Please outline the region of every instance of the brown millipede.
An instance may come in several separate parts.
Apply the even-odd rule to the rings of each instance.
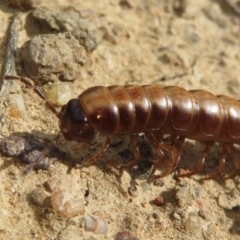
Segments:
[[[109,146],[112,137],[129,135],[131,141],[134,154],[134,159],[128,164],[121,167],[128,168],[137,164],[140,159],[140,153],[137,145],[136,134],[143,133],[158,155],[159,159],[151,162],[158,163],[164,158],[164,151],[168,151],[169,161],[167,170],[159,176],[152,176],[153,179],[166,176],[174,170],[180,160],[181,152],[181,148],[186,138],[198,141],[205,143],[205,147],[200,157],[196,168],[190,172],[183,174],[179,176],[190,176],[199,172],[202,168],[206,157],[214,143],[221,143],[222,146],[218,171],[204,179],[208,179],[218,177],[224,172],[225,162],[226,153],[232,155],[235,169],[227,178],[236,176],[240,171],[240,165],[234,145],[240,143],[240,102],[230,97],[220,95],[216,96],[207,91],[201,90],[194,90],[188,91],[183,88],[175,86],[148,85],[140,86],[136,85],[120,86],[116,85],[107,87],[101,86],[92,87],[82,92],[77,99],[72,99],[65,105],[61,109],[59,113],[45,97],[37,87],[24,78],[18,77],[8,76],[4,79],[18,79],[31,86],[46,102],[49,108],[59,119],[60,132],[50,145],[35,162],[28,167],[25,171],[26,174],[49,152],[59,139],[61,133],[66,140],[72,141],[83,142],[89,144],[93,141],[96,132],[101,134],[107,138],[101,150],[85,162],[85,165],[89,165],[95,161],[105,153]],[[171,144],[162,143],[162,136],[166,134],[171,136]]]

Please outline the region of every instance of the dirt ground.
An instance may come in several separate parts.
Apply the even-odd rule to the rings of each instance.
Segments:
[[[113,239],[189,239],[193,240],[240,239],[240,176],[226,180],[211,180],[200,182],[199,179],[217,170],[221,150],[217,144],[206,159],[206,167],[194,177],[177,180],[172,174],[162,179],[157,185],[141,179],[149,173],[144,166],[125,172],[119,181],[117,168],[132,157],[131,149],[128,138],[114,140],[107,153],[91,166],[82,168],[72,167],[67,157],[60,161],[56,161],[46,170],[31,171],[27,176],[23,177],[22,172],[28,166],[17,158],[2,156],[0,160],[1,169],[0,174],[0,239]],[[238,99],[240,90],[240,2],[236,0],[125,0],[105,0],[97,1],[59,0],[53,1],[41,0],[38,8],[44,6],[54,14],[58,13],[62,14],[69,5],[75,8],[97,33],[95,50],[91,49],[84,57],[88,60],[81,67],[79,76],[73,84],[74,88],[73,94],[76,98],[87,87],[98,85],[157,84],[182,86],[187,89],[204,89],[216,94],[228,95]],[[25,136],[38,139],[40,146],[50,142],[59,131],[57,117],[46,109],[43,101],[28,87],[16,80],[10,90],[10,99],[16,93],[23,97],[25,110],[20,111],[16,105],[9,105],[8,96],[2,95],[1,116],[6,115],[1,130],[1,139],[10,136]],[[39,24],[28,19],[32,10],[24,11],[25,6],[9,6],[9,0],[0,0],[0,65],[4,69],[9,24],[15,12],[22,12],[19,18],[21,23],[18,31],[17,56],[21,47],[30,39],[44,32]],[[181,168],[193,169],[203,148],[199,142],[186,141],[182,151]],[[86,231],[84,216],[93,216],[98,223],[104,222],[108,229],[104,234],[99,234],[95,231]],[[91,152],[95,152],[103,140],[100,136],[91,149],[75,153],[81,160],[90,156]],[[65,141],[62,136],[56,148],[67,153],[76,144]],[[67,205],[74,216],[66,215],[64,200],[53,200],[58,193],[69,200]],[[149,152],[148,146],[141,136],[138,143],[143,147],[142,154],[148,156]],[[16,74],[25,74],[18,60]],[[127,237],[116,235],[129,230],[133,235]],[[231,157],[227,157],[227,170],[231,169],[232,164]],[[54,202],[60,208],[58,214],[53,206]],[[160,165],[157,173],[164,171]],[[50,32],[58,34],[59,29]],[[12,3],[25,2],[20,0]]]

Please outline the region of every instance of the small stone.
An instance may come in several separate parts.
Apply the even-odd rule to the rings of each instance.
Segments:
[[[206,214],[204,210],[199,210],[198,213],[198,215],[204,219],[205,221],[207,218]]]
[[[22,138],[17,136],[12,136],[10,137],[9,137],[2,139],[1,144],[1,153],[7,156],[17,156],[21,154],[24,150],[25,146],[25,139]]]
[[[72,7],[67,7],[61,12],[56,15],[57,22],[59,27],[60,27],[60,31],[65,32],[71,32],[71,33],[88,52],[92,52],[93,51],[97,48],[98,44],[98,33],[95,27],[95,25],[88,21],[87,21],[81,17],[81,12]]]
[[[58,80],[65,81],[73,81],[81,76],[81,69],[87,61],[87,55],[84,47],[80,45],[77,39],[70,33],[66,32],[65,33],[53,34],[44,34],[36,36],[23,45],[20,52],[25,72],[28,77],[36,79],[43,82],[43,83],[51,81],[53,82]]]
[[[133,197],[137,197],[137,190],[136,186],[130,186],[128,189],[128,191],[129,195]]]
[[[160,179],[155,180],[154,183],[155,186],[160,186],[161,187],[165,185],[165,184],[164,180],[159,178]]]
[[[182,16],[186,9],[186,1],[184,0],[177,0],[173,1],[173,6],[172,6],[174,13],[178,16]]]
[[[44,93],[46,97],[53,105],[60,106],[66,105],[68,101],[73,98],[73,85],[69,83],[62,83],[60,84],[56,84],[46,85],[43,87]]]
[[[49,179],[46,183],[45,181],[44,185],[47,191],[52,192],[56,189],[57,189],[59,182],[60,181],[56,178],[53,178]]]
[[[44,190],[38,188],[34,190],[33,191],[30,195],[30,198],[33,203],[38,206],[43,207],[45,204],[46,199],[48,196],[45,192]]]
[[[74,198],[73,197],[69,192],[60,190],[53,192],[53,193],[51,197],[51,204],[55,212],[60,216],[66,217],[70,218],[78,215],[83,213],[84,211],[84,203],[83,198],[78,198],[80,199]]]
[[[138,238],[134,235],[135,234],[129,231],[124,231],[122,232],[118,232],[114,239],[115,240],[138,240]]]
[[[154,201],[156,205],[161,206],[164,204],[164,198],[160,195],[157,197],[156,197]]]
[[[141,185],[142,188],[144,192],[147,191],[151,190],[152,189],[151,185],[146,182],[142,182]]]
[[[176,220],[181,221],[181,217],[178,213],[174,212],[173,214],[173,218]]]
[[[23,97],[21,96],[23,95],[17,94],[12,94],[10,98],[10,109],[9,111],[10,115],[16,118],[24,117],[26,114],[26,109]]]
[[[96,234],[106,234],[108,230],[108,228],[106,222],[101,218],[95,218],[89,215],[88,215],[84,217],[85,223],[85,231],[94,232]]]
[[[92,22],[85,19],[87,15],[89,16],[93,15],[93,11],[91,9],[87,11],[83,12],[83,10],[79,11],[73,7],[67,7],[63,9],[59,13],[55,13],[47,8],[45,7],[40,7],[33,11],[32,16],[43,28],[48,28],[49,32],[53,30],[60,32],[67,32],[71,33],[88,52],[92,52],[97,48],[98,44],[98,33],[96,27],[96,22],[92,23]]]
[[[187,219],[186,218],[185,227],[186,231],[194,231],[200,228],[201,224],[201,218],[196,214],[192,212],[193,213],[189,213],[189,215]]]

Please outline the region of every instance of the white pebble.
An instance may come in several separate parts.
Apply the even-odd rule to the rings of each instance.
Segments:
[[[43,89],[46,97],[52,104],[58,106],[62,106],[66,104],[69,100],[73,98],[73,85],[70,83],[61,83],[57,84],[45,85]]]
[[[85,225],[85,230],[88,231],[93,232],[97,234],[106,234],[108,229],[107,226],[106,222],[103,219],[99,218],[97,219],[89,215],[85,216],[84,215]]]
[[[55,212],[60,216],[66,217],[70,218],[78,215],[83,213],[84,211],[84,202],[82,198],[77,199],[72,197],[70,193],[66,191],[59,190],[59,191],[54,191],[51,197],[51,204]]]
[[[201,225],[201,219],[197,214],[193,213],[189,213],[189,215],[187,219],[186,220],[185,225],[185,229],[188,231],[194,231],[198,229],[199,229],[199,228]]]
[[[24,101],[22,95],[18,94],[12,94],[10,100],[10,107],[11,105],[12,109],[16,109],[20,114],[23,118],[24,117],[26,113],[26,109]]]

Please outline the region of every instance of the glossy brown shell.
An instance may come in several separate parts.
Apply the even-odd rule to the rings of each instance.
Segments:
[[[188,91],[180,87],[174,86],[146,85],[144,86],[132,85],[127,86],[111,86],[107,87],[99,86],[90,88],[84,91],[78,98],[83,108],[85,114],[91,124],[96,131],[106,136],[123,135],[129,135],[141,133],[146,133],[159,130],[164,134],[167,134],[186,137],[190,139],[201,141],[232,142],[236,143],[240,141],[240,102],[234,99],[226,96],[216,96],[207,91],[199,90]]]

